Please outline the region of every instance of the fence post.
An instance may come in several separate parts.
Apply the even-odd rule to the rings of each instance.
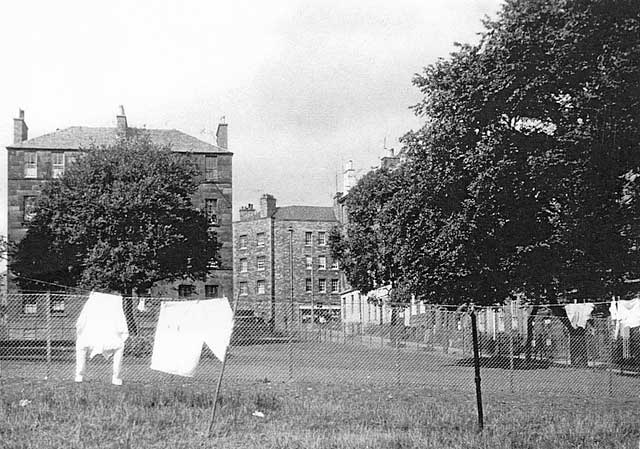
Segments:
[[[471,307],[471,321],[473,345],[475,380],[476,394],[478,417],[478,427],[481,432],[483,429],[483,408],[481,390],[480,364],[479,355],[478,341],[476,317],[473,305]]]
[[[397,337],[397,331],[394,339],[395,343],[395,356],[396,378],[396,385],[399,386],[400,384],[401,371],[400,368],[400,349],[399,340]]]
[[[615,340],[611,339],[611,334],[609,331],[608,336],[609,345],[608,343],[608,383],[609,397],[613,397],[613,374],[614,356]]]
[[[51,336],[52,332],[51,313],[51,293],[47,290],[46,297],[45,311],[46,321],[46,375],[45,379],[48,379],[50,375],[51,355]]]
[[[509,328],[510,326],[509,335],[509,345],[510,367],[510,392],[513,393],[514,391],[514,387],[513,383],[514,379],[514,353],[513,330],[513,322],[511,322]]]

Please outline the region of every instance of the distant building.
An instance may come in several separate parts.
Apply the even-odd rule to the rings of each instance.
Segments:
[[[340,296],[341,316],[342,323],[367,325],[372,324],[386,324],[391,322],[392,310],[389,304],[389,286],[383,286],[372,291],[367,295],[363,294],[357,289],[350,287],[345,274],[341,270],[340,275],[340,283],[342,287]],[[349,217],[346,201],[350,191],[357,183],[353,162],[349,160],[345,165],[343,175],[343,182],[344,192],[337,192],[334,201],[334,208],[340,225],[348,225]],[[395,169],[401,162],[401,156],[396,154],[393,148],[389,148],[380,163],[380,168],[387,169]],[[408,324],[410,315],[402,310],[402,319]]]
[[[261,197],[259,210],[255,210],[252,204],[241,208],[239,220],[233,223],[234,259],[234,290],[238,293],[243,306],[250,304],[268,320],[275,318],[275,322],[279,322],[286,316],[292,296],[294,302],[309,305],[301,307],[300,318],[303,322],[311,319],[311,304],[314,304],[315,320],[325,321],[339,316],[340,287],[339,265],[331,257],[329,247],[329,233],[337,223],[333,207],[297,206],[278,207],[273,196],[266,194]]]
[[[192,199],[194,207],[206,210],[222,244],[219,266],[211,270],[205,282],[178,282],[171,284],[159,284],[149,293],[165,296],[186,296],[200,297],[226,295],[233,296],[232,267],[232,153],[228,150],[227,123],[220,123],[217,128],[215,145],[200,140],[175,129],[143,129],[129,127],[122,105],[116,117],[116,127],[94,127],[74,126],[30,139],[24,113],[21,109],[18,118],[14,118],[14,142],[6,147],[7,165],[6,181],[7,191],[2,193],[6,198],[7,210],[3,210],[0,221],[10,243],[17,243],[25,236],[28,222],[32,216],[36,201],[44,185],[63,174],[66,168],[78,158],[81,149],[87,149],[94,145],[113,145],[119,136],[126,136],[136,132],[146,132],[155,144],[170,144],[173,151],[188,154],[200,167],[202,179]],[[5,292],[15,292],[19,289],[9,274],[8,279],[3,288]]]

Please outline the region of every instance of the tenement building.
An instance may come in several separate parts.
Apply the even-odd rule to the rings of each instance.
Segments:
[[[339,317],[340,287],[338,262],[331,258],[329,247],[329,233],[337,223],[333,207],[295,206],[278,207],[273,196],[266,194],[261,197],[259,209],[255,210],[252,204],[241,208],[239,220],[233,223],[234,257],[234,291],[239,294],[242,307],[248,307],[258,311],[264,318],[280,324],[287,314],[290,301],[296,303],[297,317],[303,322],[311,322],[313,305],[314,322],[324,322]]]
[[[93,146],[113,145],[118,137],[130,135],[136,132],[146,132],[155,144],[169,145],[174,152],[188,154],[198,165],[202,174],[197,191],[192,198],[193,206],[206,211],[222,245],[220,252],[220,263],[209,272],[206,281],[182,281],[171,284],[158,284],[149,293],[153,295],[166,296],[202,297],[233,296],[232,255],[232,154],[228,149],[227,123],[220,123],[217,128],[216,144],[208,143],[174,129],[145,129],[129,127],[123,106],[116,115],[116,127],[95,127],[73,126],[34,138],[28,139],[28,130],[23,110],[14,121],[14,142],[6,148],[7,165],[5,201],[7,205],[0,218],[9,243],[17,243],[25,236],[28,223],[33,214],[36,200],[44,185],[57,177],[62,176],[66,168],[76,160],[81,150],[89,149]],[[14,293],[18,288],[10,274],[4,289]]]

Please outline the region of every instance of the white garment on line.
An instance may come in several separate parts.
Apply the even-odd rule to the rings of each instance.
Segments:
[[[565,305],[565,310],[568,318],[573,328],[579,328],[577,327],[585,328],[588,321],[595,306],[591,303],[583,303],[579,304],[569,304]]]
[[[154,340],[151,369],[188,377],[192,377],[200,359],[203,343],[207,344],[218,359],[223,361],[230,341],[233,328],[233,312],[226,298],[218,299],[187,301],[166,301],[162,302]]]
[[[640,298],[635,298],[631,300],[612,301],[610,308],[611,319],[615,322],[616,326],[614,334],[614,338],[617,338],[620,329],[632,328],[640,326]]]
[[[122,350],[129,335],[127,324],[122,307],[122,297],[118,295],[91,292],[89,298],[83,307],[76,323],[76,349],[90,349],[89,357],[93,358],[96,354],[102,354],[108,359],[115,351]]]

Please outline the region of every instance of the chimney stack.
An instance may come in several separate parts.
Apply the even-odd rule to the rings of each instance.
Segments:
[[[19,109],[19,117],[14,119],[14,144],[18,144],[28,139],[28,128],[25,122],[24,117],[24,111],[21,109]]]
[[[393,148],[389,148],[385,156],[381,158],[381,167],[387,169],[393,169],[397,167],[400,161],[400,157],[396,156]]]
[[[343,175],[343,188],[346,195],[350,190],[356,183],[355,175],[355,171],[353,167],[353,161],[349,160],[345,165],[345,169]]]
[[[228,136],[227,125],[226,121],[225,116],[222,116],[218,125],[216,133],[216,146],[226,149],[228,148]]]
[[[276,207],[276,198],[269,194],[264,194],[260,200],[260,218],[266,218],[271,217],[275,213]]]
[[[123,105],[120,105],[118,113],[116,117],[116,133],[119,138],[123,138],[126,137],[127,131],[127,120],[124,109]]]
[[[256,211],[255,210],[253,206],[253,204],[249,203],[248,205],[240,208],[239,216],[241,221],[243,220],[252,219],[254,216]]]

